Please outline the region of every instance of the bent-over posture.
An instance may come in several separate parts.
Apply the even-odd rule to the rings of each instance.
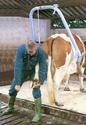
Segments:
[[[9,98],[8,108],[3,114],[13,113],[14,109],[14,104],[16,97],[16,96],[20,89],[23,83],[28,80],[34,80],[35,72],[35,67],[38,62],[39,64],[39,72],[38,77],[39,75],[39,82],[41,86],[43,84],[45,79],[46,79],[46,59],[45,55],[42,50],[41,48],[36,46],[36,43],[35,43],[31,41],[30,41],[28,42],[27,43],[27,44],[20,45],[17,50],[16,55],[15,63],[14,68],[14,77],[11,83],[11,86],[9,92],[10,100]],[[41,118],[41,95],[40,86],[33,86],[33,91],[32,91],[35,103],[35,115],[33,119],[31,120],[34,122],[38,122]],[[28,93],[29,95],[29,92]]]

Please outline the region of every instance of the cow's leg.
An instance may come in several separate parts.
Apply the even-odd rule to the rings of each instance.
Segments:
[[[59,87],[60,89],[60,85],[64,77],[66,72],[65,73],[65,68],[61,67],[63,68],[56,69],[56,71],[54,77],[54,83],[55,97],[55,101],[56,103],[55,104],[59,106],[63,106],[63,102],[61,100],[61,95]]]
[[[59,91],[60,84],[59,83],[55,83],[54,81],[54,87],[55,99],[55,105],[58,106],[63,106],[63,102],[61,100],[60,89]]]
[[[69,84],[70,73],[69,75],[68,73],[65,77],[65,84],[64,91],[70,91]]]
[[[72,54],[73,53],[71,53],[70,57],[71,57],[70,59],[70,62],[68,66],[67,66],[66,79],[65,86],[64,90],[66,91],[70,91],[69,86],[69,81],[70,75],[76,72],[77,72],[77,71],[76,58],[74,57],[72,57],[71,58]],[[72,58],[73,58],[75,59],[71,59]]]
[[[39,65],[37,64],[35,68],[35,74],[34,79],[39,79],[38,74],[39,69]]]
[[[83,82],[83,78],[80,74],[79,76],[80,84],[80,90],[83,90],[84,88]]]
[[[84,93],[85,92],[86,92],[86,90],[84,88],[83,80],[84,78],[80,75],[79,74],[80,86],[80,91]],[[84,73],[84,68],[80,69],[82,70],[82,73]]]

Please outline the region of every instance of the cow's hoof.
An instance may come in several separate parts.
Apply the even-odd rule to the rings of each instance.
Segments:
[[[64,90],[65,91],[70,91],[70,88],[69,87],[65,87]]]
[[[65,105],[61,102],[55,102],[55,105],[58,106],[63,106]]]
[[[80,87],[80,92],[85,93],[86,93],[86,90],[85,89],[81,89]]]

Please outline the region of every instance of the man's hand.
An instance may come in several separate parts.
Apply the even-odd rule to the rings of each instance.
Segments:
[[[32,88],[39,88],[40,87],[40,83],[39,83],[38,79],[35,79],[31,82],[34,82],[32,84]]]
[[[16,91],[19,92],[21,88],[21,86],[20,85],[16,85],[15,88]]]

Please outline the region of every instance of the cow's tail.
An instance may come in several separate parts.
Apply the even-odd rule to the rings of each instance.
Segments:
[[[48,68],[47,79],[48,85],[47,83],[48,95],[50,104],[54,104],[55,102],[54,89],[52,77],[51,70],[51,56],[48,56]]]

